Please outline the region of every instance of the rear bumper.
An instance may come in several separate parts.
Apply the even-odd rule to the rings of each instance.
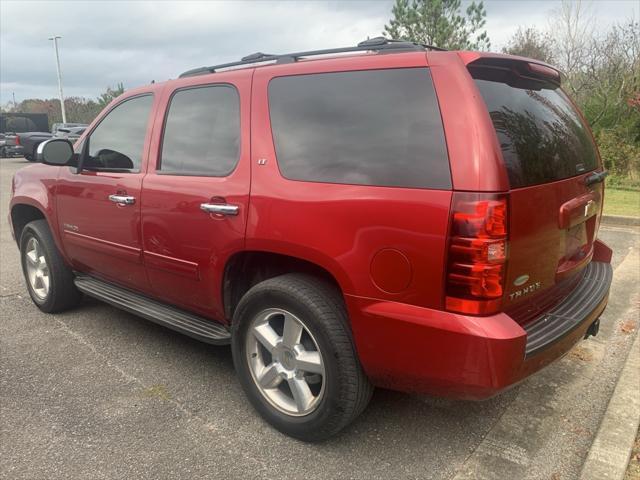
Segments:
[[[560,304],[523,327],[504,313],[486,317],[473,317],[392,302],[385,302],[352,296],[346,298],[359,357],[366,372],[376,386],[404,391],[431,394],[464,399],[484,399],[493,396],[515,384],[564,355],[585,335],[591,324],[599,318],[607,304],[612,275],[611,265],[605,262],[592,262],[585,270],[580,283]]]

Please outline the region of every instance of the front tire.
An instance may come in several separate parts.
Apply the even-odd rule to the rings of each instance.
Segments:
[[[351,337],[346,310],[340,292],[332,286],[312,276],[300,274],[287,274],[261,282],[253,287],[243,296],[234,314],[232,344],[234,364],[243,388],[252,404],[265,420],[283,433],[305,441],[318,441],[330,437],[345,427],[363,411],[371,396],[373,388],[361,368]]]
[[[40,310],[47,313],[54,313],[64,311],[78,304],[81,296],[73,281],[74,276],[71,270],[65,263],[56,246],[46,220],[36,220],[27,224],[23,229],[20,240],[21,264],[29,293],[33,301]]]

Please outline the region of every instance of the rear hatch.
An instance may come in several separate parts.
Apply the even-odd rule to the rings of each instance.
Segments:
[[[489,112],[500,146],[510,185],[509,199],[508,258],[502,305],[504,310],[520,323],[526,323],[562,300],[575,286],[581,278],[581,273],[591,260],[599,223],[603,198],[603,178],[601,164],[590,130],[578,110],[560,87],[560,75],[551,68],[537,64],[505,58],[482,58],[468,65],[469,70]]]

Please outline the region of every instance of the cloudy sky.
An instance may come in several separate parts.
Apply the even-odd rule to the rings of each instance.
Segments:
[[[50,98],[58,96],[52,43],[46,39],[54,34],[61,35],[60,52],[65,96],[95,97],[108,87],[123,81],[126,88],[174,77],[190,68],[235,60],[255,51],[274,53],[354,45],[367,37],[379,36],[390,16],[393,0],[325,2],[314,1],[254,2],[173,1],[47,1],[43,2],[0,0],[0,105],[11,101],[13,92],[18,102],[26,98]],[[487,28],[494,50],[500,50],[519,25],[547,28],[551,11],[560,4],[555,0],[486,0]],[[630,18],[640,19],[640,2],[636,0],[601,0],[586,2],[597,20],[599,28]]]

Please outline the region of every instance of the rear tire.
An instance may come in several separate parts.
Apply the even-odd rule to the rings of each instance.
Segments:
[[[351,337],[346,310],[340,292],[329,284],[312,276],[301,274],[287,274],[258,283],[244,295],[234,313],[232,339],[233,359],[241,384],[251,403],[264,419],[281,432],[304,441],[319,441],[332,436],[349,424],[364,410],[370,399],[373,389],[360,364]]]
[[[46,220],[36,220],[27,224],[23,229],[20,240],[21,263],[29,294],[38,308],[44,312],[49,313],[61,312],[77,305],[81,297],[81,293],[76,288],[73,280],[74,276],[70,268],[66,265],[55,244]]]

